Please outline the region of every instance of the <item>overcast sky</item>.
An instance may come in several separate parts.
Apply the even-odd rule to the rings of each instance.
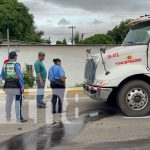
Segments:
[[[72,25],[76,27],[75,32],[78,31],[81,33],[85,33],[85,37],[98,33],[105,33],[119,23],[121,20],[138,18],[140,15],[149,14],[150,14],[150,0],[19,0],[19,1],[24,3],[30,10],[30,11],[34,16],[34,18],[35,24],[38,30],[40,30],[44,31],[45,35],[44,35],[46,38],[50,36],[53,43],[57,40],[61,40],[65,37],[68,41],[70,41],[71,35],[71,30],[67,28]]]

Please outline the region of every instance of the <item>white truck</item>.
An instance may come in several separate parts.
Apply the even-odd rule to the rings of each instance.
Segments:
[[[135,20],[131,23],[131,28],[126,38],[121,46],[106,50],[105,48],[101,48],[99,53],[88,57],[86,62],[85,69],[85,77],[83,87],[86,94],[90,97],[96,100],[104,101],[108,101],[110,99],[116,101],[122,112],[126,115],[131,117],[135,117],[147,115],[150,113],[150,16],[145,16]],[[89,50],[86,52],[90,53]]]

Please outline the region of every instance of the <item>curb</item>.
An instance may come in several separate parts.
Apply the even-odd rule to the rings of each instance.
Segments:
[[[84,93],[83,88],[68,88],[65,90],[65,94],[75,95],[78,94],[83,94]],[[36,91],[38,90],[34,89],[25,89],[24,94],[24,96],[29,96],[36,95]],[[50,89],[45,89],[45,95],[51,94],[52,92],[52,90]],[[6,93],[2,90],[0,90],[0,96],[4,96],[5,94]]]

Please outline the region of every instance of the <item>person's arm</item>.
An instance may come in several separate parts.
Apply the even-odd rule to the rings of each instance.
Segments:
[[[5,72],[4,65],[1,72],[1,76],[2,80],[5,80]]]
[[[24,82],[23,75],[21,71],[21,67],[20,64],[16,64],[15,68],[16,70],[16,74],[18,77],[19,83],[21,87],[21,91],[23,94],[24,90]]]
[[[59,75],[60,75],[62,80],[65,82],[66,76],[65,78],[65,73],[62,67],[60,67],[59,71]]]
[[[50,68],[48,72],[48,78],[50,82]]]

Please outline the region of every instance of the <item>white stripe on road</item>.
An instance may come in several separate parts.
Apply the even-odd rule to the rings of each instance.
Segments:
[[[141,117],[124,117],[122,118],[129,119],[150,119],[150,116],[145,116]]]

